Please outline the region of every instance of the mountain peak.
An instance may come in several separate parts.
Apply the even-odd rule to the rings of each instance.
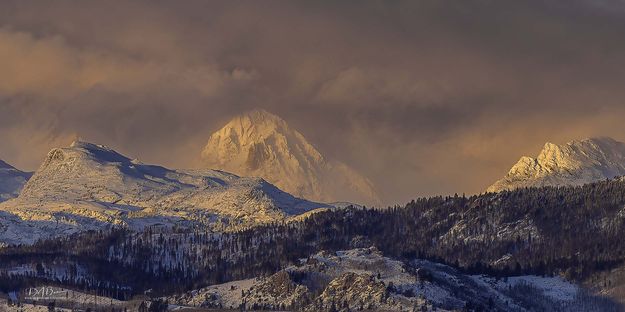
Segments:
[[[282,220],[319,208],[327,209],[328,205],[299,199],[258,178],[249,178],[214,170],[175,170],[159,166],[139,163],[105,146],[78,141],[68,147],[52,149],[36,173],[29,179],[16,200],[6,207],[13,209],[29,209],[29,215],[38,214],[37,218],[52,218],[61,214],[70,229],[83,228],[96,224],[123,224],[140,227],[153,222],[165,224],[196,222],[218,228],[226,226],[252,225]],[[62,226],[57,229],[63,231]]]
[[[123,156],[114,150],[110,148],[105,145],[97,144],[84,141],[80,141],[76,140],[70,144],[69,149],[85,151],[95,155],[103,153],[111,154],[115,154],[123,157],[124,159],[128,157]]]
[[[77,163],[84,162],[113,163],[127,163],[132,161],[129,158],[119,153],[114,150],[102,145],[76,140],[71,143],[69,147],[63,148],[54,148],[49,152],[40,169],[50,166],[53,163],[70,163],[74,165]]]
[[[614,139],[610,137],[604,136],[599,136],[597,137],[590,137],[582,140],[579,142],[584,142],[603,143],[607,143],[609,144],[620,143]]]
[[[239,175],[261,177],[292,194],[312,200],[329,202],[351,200],[357,200],[367,203],[379,202],[370,182],[343,163],[326,159],[302,134],[291,128],[282,118],[261,109],[246,112],[235,117],[222,128],[211,135],[202,153],[202,159],[207,166],[232,172]]]
[[[239,114],[239,118],[244,118],[249,120],[254,123],[261,123],[265,122],[278,123],[286,122],[282,118],[263,109],[254,109],[245,112],[240,115]]]
[[[75,140],[70,144],[69,148],[79,148],[95,150],[104,149],[108,149],[106,146],[92,143],[85,141],[79,140]]]
[[[221,135],[225,135],[226,131],[231,138],[235,135],[242,139],[241,144],[243,144],[247,141],[253,141],[266,138],[276,133],[289,134],[294,132],[289,127],[285,120],[273,114],[261,109],[257,109],[245,112],[231,119],[221,130]],[[298,133],[293,135],[301,136]]]
[[[608,178],[625,175],[625,144],[608,137],[598,137],[579,140],[574,140],[562,145],[547,142],[536,158],[524,156],[512,167],[506,176],[489,187],[487,191],[495,192],[508,189],[513,189],[522,187],[539,186],[580,185]]]

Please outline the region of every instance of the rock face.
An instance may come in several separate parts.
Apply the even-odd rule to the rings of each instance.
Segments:
[[[547,142],[537,158],[523,157],[513,166],[504,178],[496,182],[487,189],[488,193],[525,187],[557,186],[566,185],[581,185],[605,179],[613,178],[618,176],[625,175],[625,144],[609,138],[592,138],[579,141],[573,141],[563,145],[558,145]]]
[[[148,225],[202,225],[217,230],[247,226],[283,220],[320,208],[329,208],[324,204],[316,203],[294,197],[260,178],[246,178],[216,170],[173,170],[158,166],[145,164],[122,155],[107,147],[84,142],[74,142],[70,147],[53,149],[23,189],[18,198],[0,204],[0,243],[25,243],[32,242],[41,237],[67,234],[85,229],[97,229],[113,226],[123,226],[140,229]]]
[[[296,305],[307,300],[309,290],[306,286],[300,285],[294,282],[288,272],[284,271],[280,271],[272,275],[267,278],[262,280],[256,284],[254,288],[243,294],[243,300],[249,308],[260,307],[264,307],[273,309],[289,307]],[[275,303],[266,306],[267,301],[272,301]]]
[[[0,202],[13,198],[18,196],[23,187],[29,178],[31,177],[32,173],[20,171],[12,166],[1,160],[0,161]]]
[[[350,201],[367,204],[378,204],[379,199],[370,181],[343,163],[327,159],[297,131],[293,129],[282,119],[263,110],[254,110],[236,117],[226,124],[223,128],[211,135],[202,153],[202,158],[207,167],[220,169],[244,176],[255,176],[263,178],[295,196],[323,202]]]
[[[388,297],[387,286],[381,281],[377,281],[373,275],[369,274],[360,274],[351,272],[347,272],[332,280],[323,291],[323,292],[316,300],[312,306],[307,309],[307,311],[336,311],[337,309],[350,311],[354,311],[366,309],[377,308],[385,305]]]
[[[288,267],[271,276],[230,282],[211,286],[168,298],[170,302],[183,306],[214,308],[256,310],[281,310],[314,312],[383,311],[460,311],[465,309],[479,311],[586,311],[580,307],[594,301],[587,297],[581,297],[579,287],[558,277],[518,276],[504,279],[483,275],[467,275],[454,268],[438,263],[420,259],[401,261],[386,257],[375,247],[332,252],[321,252],[300,260],[299,264]]]

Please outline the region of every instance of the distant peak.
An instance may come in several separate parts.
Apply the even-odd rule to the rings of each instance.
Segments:
[[[240,115],[251,116],[255,116],[265,118],[269,117],[270,118],[279,118],[278,116],[267,111],[263,109],[259,108],[255,109],[252,109],[245,112]]]
[[[566,143],[565,145],[569,145],[570,146],[574,145],[587,144],[616,144],[621,143],[610,137],[604,136],[600,136],[598,137],[591,137],[577,140],[573,140]]]
[[[601,136],[597,137],[592,137],[581,140],[584,141],[594,141],[611,142],[619,142],[614,139],[610,137],[604,136]]]
[[[66,152],[85,154],[89,155],[95,159],[102,161],[115,162],[128,162],[131,160],[129,158],[108,147],[104,145],[91,143],[89,142],[79,140],[75,140],[70,144],[69,148],[53,149],[49,154],[48,158],[55,158],[60,159],[65,157],[58,156]]]
[[[84,141],[80,140],[75,140],[70,144],[70,148],[79,148],[92,149],[96,149],[100,148],[105,146],[102,146]]]
[[[520,187],[554,185],[579,185],[617,176],[625,175],[625,144],[608,137],[592,137],[579,140],[573,140],[565,144],[546,143],[537,158],[523,157],[513,166],[505,177],[497,181],[489,187],[487,191],[499,191],[505,189],[512,189]]]
[[[541,154],[550,153],[554,152],[555,151],[559,151],[561,148],[561,146],[557,144],[549,142],[546,142],[544,146],[542,152],[541,150]],[[572,144],[572,142],[571,142],[567,144]]]
[[[592,138],[587,138],[580,141],[582,143],[601,144],[607,144],[612,145],[621,143],[610,137],[590,137]]]
[[[278,116],[261,109],[256,109],[254,110],[247,111],[234,117],[220,130],[216,133],[214,135],[225,137],[230,137],[233,135],[237,137],[236,141],[241,140],[248,141],[252,138],[265,138],[276,133],[293,133],[286,121],[285,121]]]
[[[557,152],[564,150],[570,150],[570,148],[593,149],[610,148],[616,145],[624,144],[610,137],[591,137],[587,138],[578,140],[573,140],[561,145],[549,142],[545,143],[541,154],[547,154]]]
[[[341,162],[328,160],[300,133],[295,128],[291,128],[283,119],[263,109],[254,109],[236,116],[222,128],[211,135],[202,152],[202,159],[207,167],[226,170],[239,175],[261,177],[284,190],[297,196],[319,201],[340,201],[345,199],[370,203],[379,201],[370,181]]]
[[[281,123],[286,123],[282,118],[263,109],[252,109],[254,110],[247,111],[234,118],[237,118],[245,120],[249,120],[252,124]]]

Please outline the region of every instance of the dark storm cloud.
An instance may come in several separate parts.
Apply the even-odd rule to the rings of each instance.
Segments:
[[[208,136],[236,113],[260,106],[285,118],[325,153],[351,164],[376,182],[388,201],[400,201],[416,195],[461,192],[478,192],[504,173],[523,154],[536,154],[545,141],[560,142],[593,135],[608,135],[625,141],[623,82],[625,78],[625,6],[622,1],[315,1],[209,2],[131,1],[54,2],[4,1],[0,6],[0,159],[33,170],[50,147],[67,144],[75,137],[101,142],[146,161],[181,167],[197,166],[200,151]]]

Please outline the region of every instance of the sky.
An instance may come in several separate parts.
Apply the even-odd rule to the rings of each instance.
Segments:
[[[328,157],[345,162],[371,179],[387,203],[402,203],[417,196],[460,193],[478,193],[503,175],[522,155],[535,156],[546,142],[559,143],[595,136],[609,136],[625,142],[625,2],[621,0],[511,1],[504,0],[358,1],[116,1],[0,1],[0,158],[24,170],[35,170],[51,147],[67,146],[76,138],[107,145],[129,156],[171,167],[201,167],[200,153],[209,136],[236,114],[259,107],[282,117]]]

